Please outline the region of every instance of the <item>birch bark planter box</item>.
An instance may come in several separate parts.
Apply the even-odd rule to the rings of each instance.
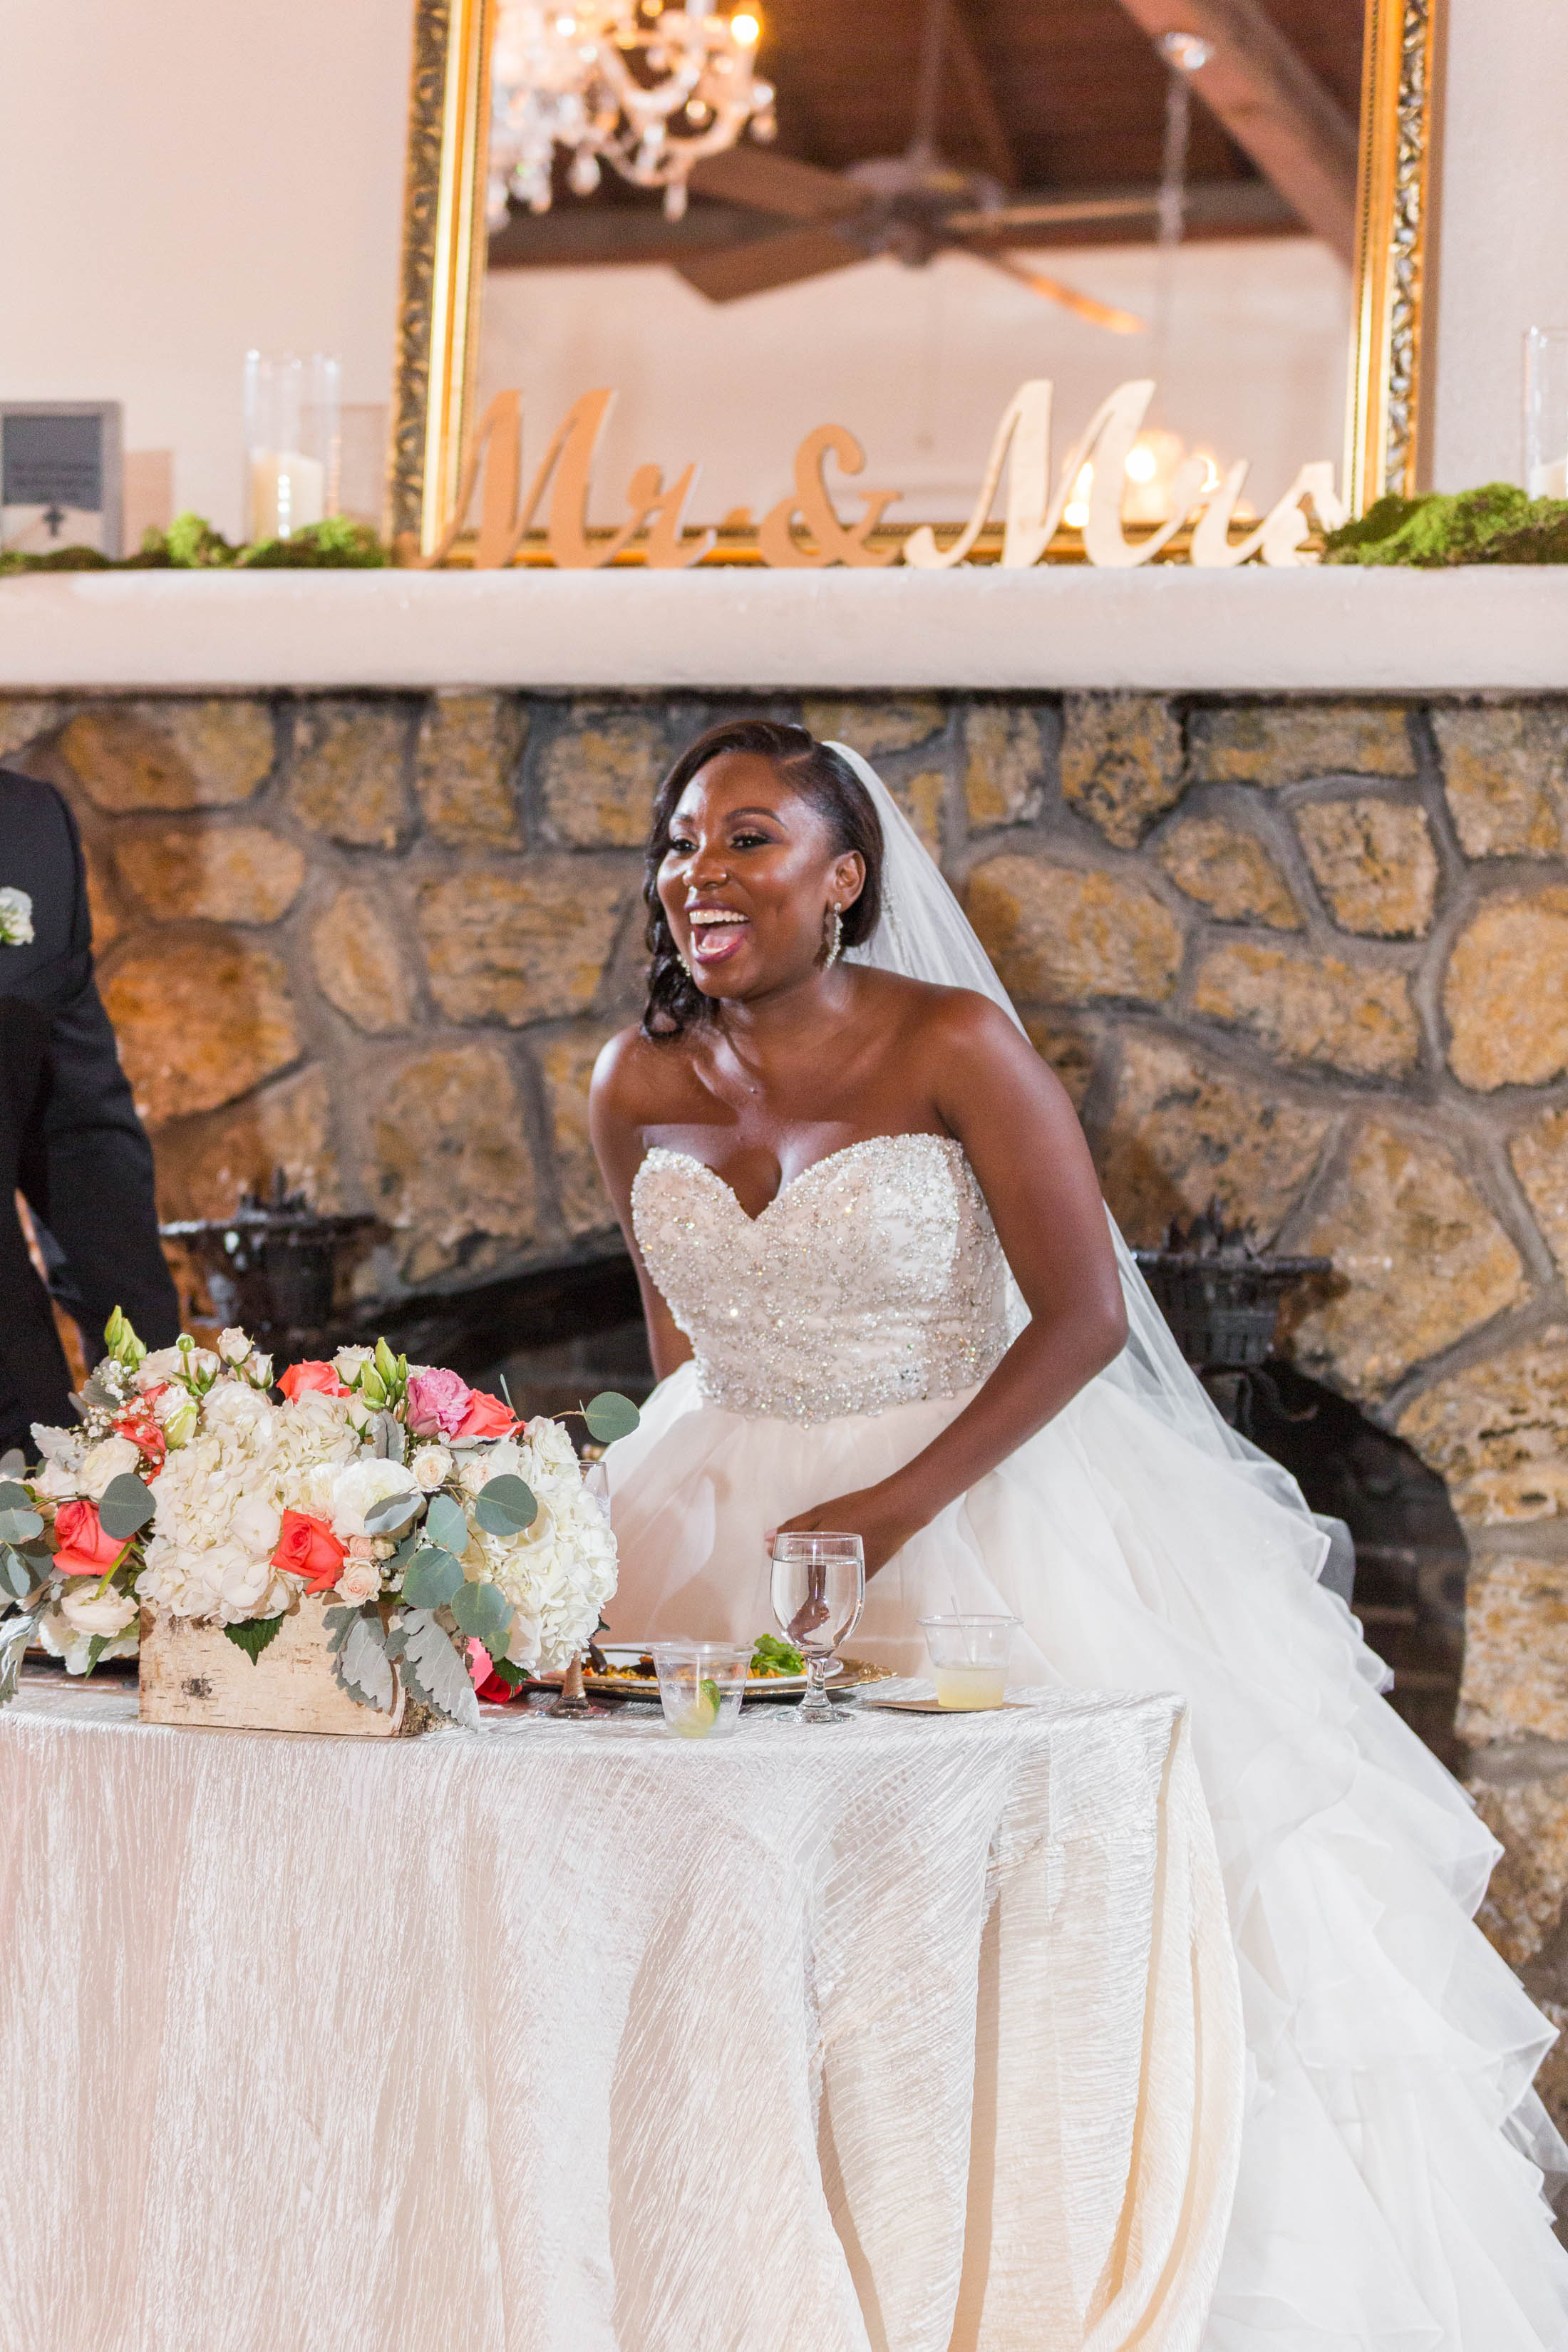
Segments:
[[[322,1615],[328,1599],[306,1596],[283,1620],[281,1630],[254,1662],[220,1628],[143,1606],[141,1616],[139,1713],[142,1721],[178,1726],[273,1730],[380,1738],[414,1737],[432,1727],[439,1718],[423,1703],[409,1698],[398,1667],[394,1664],[395,1698],[391,1714],[357,1703],[335,1682]]]

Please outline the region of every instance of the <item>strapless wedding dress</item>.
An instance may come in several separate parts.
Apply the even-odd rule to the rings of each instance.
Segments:
[[[1342,1602],[1315,1582],[1322,1547],[1310,1524],[1102,1378],[909,1543],[872,1580],[853,1650],[908,1673],[923,1671],[921,1614],[953,1609],[1012,1612],[1021,1622],[1011,1672],[1016,1682],[1183,1692],[1219,1846],[1242,1980],[1250,2068],[1240,2182],[1205,2352],[1531,2352],[1568,2343],[1568,2269],[1524,2147],[1550,2147],[1552,2135],[1529,2085],[1552,2032],[1471,1921],[1499,1850],[1457,1786],[1377,1694],[1385,1676]],[[680,1634],[746,1639],[772,1627],[763,1531],[804,1508],[883,1478],[917,1454],[964,1404],[1007,1346],[1007,1270],[978,1186],[956,1141],[920,1134],[856,1143],[807,1169],[753,1222],[718,1174],[679,1151],[650,1150],[633,1188],[635,1227],[648,1269],[696,1350],[607,1457],[621,1573],[609,1617],[617,1639]]]

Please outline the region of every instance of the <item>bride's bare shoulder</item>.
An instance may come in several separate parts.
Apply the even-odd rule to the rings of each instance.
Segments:
[[[635,1126],[672,1116],[671,1105],[680,1102],[695,1084],[689,1042],[678,1034],[666,1038],[649,1038],[638,1026],[631,1025],[611,1036],[596,1059],[590,1089],[591,1110],[595,1118]]]
[[[881,971],[867,970],[865,980],[875,984],[875,1006],[881,1020],[897,1025],[905,1043],[930,1049],[968,1052],[1012,1051],[1021,1038],[1017,1027],[997,1003],[977,991],[935,984]]]

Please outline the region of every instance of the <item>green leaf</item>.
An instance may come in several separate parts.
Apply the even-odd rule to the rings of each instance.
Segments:
[[[629,1434],[638,1427],[641,1416],[638,1408],[620,1392],[604,1391],[595,1396],[582,1412],[591,1435],[597,1444],[607,1444]]]
[[[157,1506],[145,1483],[133,1473],[126,1472],[111,1480],[99,1504],[99,1518],[105,1532],[114,1538],[123,1540],[133,1537],[153,1520]]]
[[[416,1608],[403,1610],[399,1628],[388,1637],[387,1654],[401,1660],[411,1694],[426,1701],[442,1716],[475,1730],[479,1725],[478,1706],[465,1660],[446,1631],[427,1611]]]
[[[438,1493],[432,1496],[426,1511],[426,1530],[429,1541],[459,1557],[468,1547],[470,1536],[463,1506],[448,1495]]]
[[[490,1480],[480,1491],[474,1507],[474,1517],[480,1528],[491,1535],[505,1540],[527,1530],[533,1523],[539,1511],[536,1499],[523,1480],[512,1474],[502,1474]]]
[[[417,1515],[424,1502],[423,1496],[417,1488],[388,1496],[372,1507],[364,1515],[364,1530],[368,1536],[385,1536],[402,1529]]]
[[[531,1678],[527,1669],[514,1664],[508,1659],[492,1655],[491,1665],[493,1674],[507,1685],[510,1690],[515,1690],[524,1685]]]
[[[8,1545],[0,1546],[0,1576],[17,1600],[26,1599],[39,1580],[26,1559]]]
[[[26,1468],[26,1458],[20,1447],[13,1447],[0,1454],[0,1480],[9,1481],[20,1477]]]
[[[8,1478],[0,1484],[0,1512],[32,1510],[32,1496],[24,1486]]]
[[[283,1613],[271,1617],[252,1619],[225,1625],[223,1630],[226,1637],[247,1654],[254,1664],[258,1662],[260,1654],[277,1636],[283,1623]]]
[[[514,1610],[498,1586],[487,1580],[465,1581],[451,1601],[452,1613],[461,1632],[482,1642],[487,1649],[504,1641],[512,1622]]]
[[[84,1678],[90,1675],[107,1648],[117,1636],[98,1633],[89,1639]]]
[[[0,1507],[0,1544],[18,1544],[29,1541],[41,1533],[43,1527],[42,1516],[29,1507],[12,1508]]]
[[[450,1601],[465,1580],[460,1562],[444,1549],[429,1545],[417,1553],[405,1572],[403,1588],[403,1599],[414,1607],[434,1609]]]

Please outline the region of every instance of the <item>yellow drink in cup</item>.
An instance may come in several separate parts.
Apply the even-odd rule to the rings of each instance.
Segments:
[[[932,1664],[938,1706],[945,1710],[968,1712],[1001,1709],[1005,1702],[1008,1653],[1018,1621],[1009,1615],[958,1612],[920,1620]]]

